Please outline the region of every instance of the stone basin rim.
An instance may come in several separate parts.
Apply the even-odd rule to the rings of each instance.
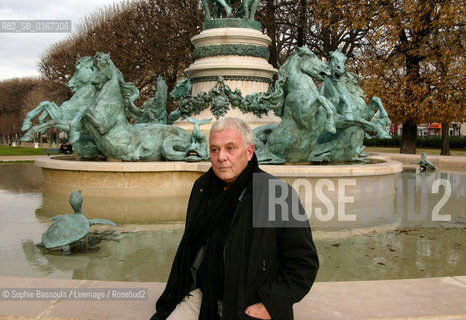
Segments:
[[[183,172],[206,172],[211,167],[210,162],[205,161],[192,163],[190,162],[176,161],[168,162],[164,161],[142,162],[108,162],[68,160],[55,159],[65,157],[61,156],[46,156],[40,157],[35,160],[35,166],[48,169],[75,171],[125,172],[166,172],[170,171]],[[334,166],[324,165],[259,165],[263,170],[279,177],[333,177],[356,176],[378,176],[398,173],[403,170],[403,166],[401,162],[393,160],[385,159],[381,156],[370,156],[369,159],[384,160],[382,163],[358,165],[338,165]]]

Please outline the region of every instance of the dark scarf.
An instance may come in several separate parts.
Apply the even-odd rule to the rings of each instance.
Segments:
[[[211,168],[206,174],[207,178],[206,189],[203,193],[203,197],[200,202],[202,204],[196,209],[193,221],[187,228],[183,241],[185,242],[184,249],[181,255],[183,269],[181,276],[181,290],[179,297],[184,298],[191,288],[192,280],[190,269],[195,257],[202,246],[208,242],[207,252],[204,258],[202,265],[201,281],[199,284],[203,293],[203,297],[201,307],[201,311],[199,319],[206,320],[219,319],[217,303],[219,297],[219,293],[223,288],[223,272],[218,272],[219,268],[219,263],[223,258],[223,249],[222,240],[225,230],[225,221],[231,221],[237,207],[239,197],[252,180],[252,176],[253,172],[260,171],[255,153],[247,166],[233,184],[224,190],[225,183],[216,176]]]

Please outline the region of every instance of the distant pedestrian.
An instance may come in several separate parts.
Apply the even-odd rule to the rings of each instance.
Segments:
[[[59,151],[60,153],[64,153],[66,155],[72,154],[73,153],[73,149],[71,144],[67,141],[60,146]]]

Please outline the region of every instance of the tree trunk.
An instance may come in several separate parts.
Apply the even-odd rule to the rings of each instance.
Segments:
[[[277,41],[277,24],[275,14],[274,12],[276,8],[275,7],[274,0],[267,0],[265,6],[265,21],[263,21],[264,26],[267,31],[267,35],[272,39],[272,43],[269,47],[270,56],[269,57],[269,62],[274,68],[278,68],[279,63],[278,58],[279,58],[278,53],[276,41]]]
[[[413,122],[415,121],[409,120],[404,123],[403,122],[402,134],[400,150],[400,153],[411,154],[416,154],[416,150],[417,128],[417,124]]]
[[[307,1],[305,0],[300,0],[299,3],[299,15],[297,31],[297,45],[298,47],[302,47],[306,45],[306,37],[305,33],[306,21],[306,11]]]
[[[441,153],[439,154],[443,155],[447,155],[450,156],[449,137],[449,123],[443,122],[442,123],[442,134]]]

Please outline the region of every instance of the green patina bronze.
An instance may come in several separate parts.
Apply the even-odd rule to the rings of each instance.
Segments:
[[[365,105],[365,94],[361,88],[357,75],[345,70],[346,57],[339,51],[332,52],[327,66],[313,52],[306,48],[298,48],[294,54],[283,64],[279,71],[278,79],[270,93],[256,93],[243,97],[239,89],[232,90],[224,81],[226,77],[217,77],[217,84],[208,92],[203,92],[191,97],[191,85],[189,79],[183,79],[171,94],[172,98],[178,101],[178,108],[168,117],[173,120],[198,115],[202,111],[208,108],[217,119],[224,116],[231,108],[237,108],[244,113],[250,112],[260,117],[272,110],[283,120],[278,124],[266,125],[255,129],[256,152],[261,163],[348,161],[362,160],[365,156],[363,142],[365,134],[369,139],[372,135],[383,138],[389,138],[390,121],[379,97],[373,97],[369,105]],[[324,82],[319,88],[315,85],[314,79]],[[213,79],[202,79],[206,81],[213,81]]]
[[[313,155],[319,156],[326,153],[331,161],[351,161],[360,159],[368,154],[362,153],[363,148],[363,143],[365,135],[369,138],[373,135],[382,138],[390,138],[389,131],[391,122],[379,97],[373,97],[368,107],[365,102],[366,95],[362,89],[357,75],[351,72],[347,72],[345,66],[346,56],[338,50],[330,53],[328,64],[331,70],[331,75],[324,76],[324,82],[319,91],[331,101],[335,108],[337,133],[323,132],[319,138],[317,148],[313,150]]]
[[[93,61],[92,57],[83,57],[77,61],[76,68],[76,72],[67,84],[74,94],[70,100],[65,102],[59,107],[53,102],[46,101],[42,102],[34,109],[27,114],[22,127],[22,131],[28,130],[25,135],[21,138],[21,141],[32,141],[37,133],[44,133],[51,128],[57,128],[65,132],[68,136],[78,132],[79,138],[74,142],[73,149],[83,158],[89,159],[103,157],[94,140],[87,132],[81,122],[75,119],[76,115],[81,114],[84,109],[93,103],[96,95],[96,88],[92,85],[91,80],[93,72]],[[40,114],[39,121],[40,125],[33,127],[33,119]],[[51,120],[44,122],[47,117]]]
[[[285,63],[279,68],[278,78],[271,93],[260,97],[259,101],[269,104],[271,109],[282,118],[281,122],[274,127],[268,126],[256,128],[257,155],[259,160],[264,163],[303,162],[327,160],[326,155],[313,156],[312,152],[317,144],[317,140],[323,131],[336,132],[335,123],[335,111],[333,106],[319,91],[313,79],[323,80],[321,74],[330,75],[330,68],[317,57],[313,52],[306,48],[297,48],[295,53],[289,57]]]
[[[200,92],[195,96],[191,96],[191,85],[189,79],[183,79],[175,88],[170,95],[173,99],[178,101],[178,108],[169,115],[169,119],[173,122],[180,118],[183,119],[200,114],[204,110],[209,108],[213,115],[218,119],[226,115],[230,108],[237,108],[243,113],[251,112],[260,118],[263,114],[267,114],[270,109],[268,104],[260,102],[259,98],[264,94],[256,93],[243,97],[239,89],[232,90],[229,86],[224,83],[224,78],[220,76],[216,78],[217,83],[208,93]]]
[[[206,135],[200,130],[200,125],[204,124],[208,124],[212,119],[212,118],[200,120],[197,120],[193,118],[187,118],[188,122],[194,124],[192,135],[191,145],[187,152],[187,156],[185,160],[189,162],[196,162],[200,160],[209,160],[210,156],[209,148]]]
[[[203,30],[218,28],[246,28],[261,31],[261,26],[260,22],[254,20],[250,20],[237,18],[227,18],[223,19],[207,20],[203,22]]]
[[[232,15],[236,18],[253,21],[257,8],[259,4],[260,0],[244,0],[240,2],[240,0],[210,0],[213,4],[213,9],[211,13],[209,4],[209,0],[201,0],[204,8],[206,17],[206,21],[213,19],[218,19],[222,18],[222,8],[224,12],[225,18],[230,18]],[[231,5],[235,4],[237,3],[241,3],[236,13],[233,13]]]
[[[269,52],[268,48],[261,46],[252,45],[244,44],[223,44],[219,45],[213,45],[198,47],[194,49],[193,56],[195,60],[200,58],[218,56],[232,55],[245,56],[258,57],[263,58],[268,60],[269,56]]]
[[[133,84],[125,82],[121,73],[112,62],[109,55],[98,52],[94,58],[95,70],[92,81],[97,87],[98,91],[92,108],[87,109],[82,118],[85,127],[96,142],[100,150],[105,156],[125,161],[148,160],[184,160],[187,155],[187,151],[191,144],[191,135],[185,130],[177,126],[155,123],[145,123],[131,124],[127,118],[137,119],[142,113],[140,109],[135,106],[133,102],[137,97],[137,90]]]
[[[257,21],[254,20],[255,13],[259,4],[260,0],[244,0],[240,2],[240,0],[201,0],[205,11],[205,20],[203,26],[204,30],[216,28],[249,28],[261,31],[261,24]],[[237,3],[241,3],[238,9],[235,13],[231,6]],[[212,13],[208,2],[213,3],[213,8]],[[224,16],[222,18],[222,11],[224,12]]]
[[[413,164],[419,164],[421,173],[422,172],[427,171],[431,171],[436,170],[436,168],[432,162],[427,159],[425,152],[422,152],[421,154],[421,158],[419,162],[410,162]]]
[[[281,66],[277,81],[268,93],[255,93],[243,97],[239,89],[233,90],[223,82],[229,76],[216,78],[216,85],[208,91],[191,96],[192,85],[190,79],[182,79],[170,94],[171,99],[178,101],[178,108],[166,117],[167,89],[164,78],[158,77],[155,97],[145,102],[141,109],[133,103],[139,96],[139,90],[131,83],[125,82],[123,76],[110,59],[110,55],[99,52],[93,57],[84,57],[78,61],[75,74],[68,84],[76,94],[60,107],[47,101],[42,103],[27,115],[22,128],[27,131],[22,140],[31,140],[35,133],[54,127],[66,131],[81,158],[109,157],[125,161],[152,160],[200,161],[208,159],[207,141],[199,126],[211,120],[188,119],[207,109],[218,119],[226,115],[230,109],[237,108],[243,113],[252,113],[259,118],[271,110],[282,119],[279,123],[255,128],[256,152],[261,163],[343,161],[361,160],[364,156],[363,136],[390,137],[388,133],[391,123],[379,97],[373,97],[369,105],[365,105],[365,94],[361,88],[358,76],[345,70],[346,57],[339,51],[331,52],[328,65],[322,62],[313,52],[306,48],[297,48],[295,53]],[[193,134],[172,124],[181,117],[194,124]],[[49,116],[53,119],[32,128],[32,119],[42,112],[40,122]],[[314,79],[324,82],[319,89],[316,85]]]
[[[167,113],[166,109],[167,99],[167,86],[162,76],[157,77],[157,90],[154,98],[152,98],[144,102],[142,106],[142,115],[137,119],[137,123],[152,123],[167,124]]]
[[[271,94],[263,96],[258,100],[270,104],[270,109],[274,110],[276,114],[282,117],[282,121],[277,125],[269,125],[256,128],[255,133],[256,148],[259,160],[264,163],[341,161],[351,161],[358,160],[367,155],[362,152],[364,148],[363,141],[365,134],[370,134],[389,139],[389,130],[391,122],[379,98],[373,97],[370,105],[366,106],[364,99],[365,95],[360,86],[358,77],[354,73],[346,72],[345,64],[346,58],[341,52],[337,51],[331,53],[328,66],[324,64],[307,48],[298,48],[279,70],[279,77]],[[318,89],[312,79],[323,80],[323,85]]]
[[[200,152],[203,156],[198,156],[198,162],[204,158],[205,142],[196,142],[193,147],[193,138],[189,132],[177,126],[167,125],[173,119],[167,119],[166,113],[167,91],[165,81],[159,76],[157,83],[157,91],[155,97],[145,102],[142,108],[137,107],[134,102],[139,96],[139,90],[131,83],[125,82],[123,76],[113,63],[108,54],[99,52],[93,57],[84,57],[78,61],[76,74],[70,83],[79,88],[71,99],[59,108],[48,102],[43,103],[25,118],[23,130],[29,130],[22,139],[30,141],[35,133],[53,127],[66,131],[70,141],[81,158],[91,159],[97,156],[118,159],[125,161],[150,160],[185,160],[189,153],[190,161],[194,161],[193,148],[199,146],[203,148]],[[42,106],[46,106],[59,115],[67,115],[32,128],[31,120],[43,110]],[[88,142],[88,147],[83,143]]]
[[[88,220],[82,211],[82,205],[83,199],[80,190],[76,190],[71,193],[69,202],[74,211],[74,214],[59,215],[55,216],[50,219],[55,221],[42,236],[41,242],[38,246],[53,250],[61,250],[69,254],[71,247],[78,245],[78,241],[85,238],[84,243],[87,250],[87,235],[89,232],[91,225],[98,224],[105,224],[118,227],[114,222],[106,219],[90,219]]]

